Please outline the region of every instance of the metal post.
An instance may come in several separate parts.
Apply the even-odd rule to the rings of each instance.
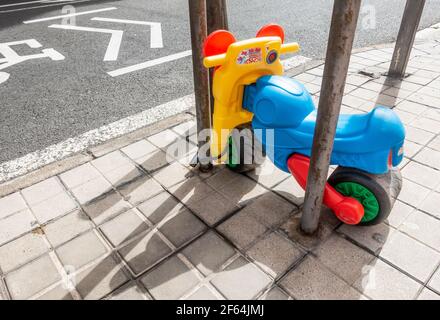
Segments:
[[[392,60],[388,74],[391,77],[400,78],[404,77],[416,34],[419,24],[425,3],[425,0],[407,0],[398,35],[394,51]]]
[[[209,158],[209,154],[203,154],[202,150],[205,150],[204,146],[209,142],[209,136],[207,133],[211,126],[210,105],[209,80],[208,70],[203,65],[203,44],[207,36],[206,4],[205,0],[188,0],[190,18],[191,40],[192,49],[193,71],[195,98],[199,153],[198,154],[198,161],[200,165],[200,171],[206,171],[213,167]]]
[[[302,231],[308,234],[312,234],[317,230],[322,206],[323,196],[334,139],[339,114],[344,90],[355,32],[361,4],[361,0],[335,0],[333,10],[333,15],[329,35],[327,51],[316,124],[314,135],[310,166],[303,210],[301,221],[301,227]]]
[[[220,29],[227,30],[228,28],[227,8],[226,4],[226,0],[207,0],[207,26],[208,34],[216,30]]]
[[[207,0],[207,24],[208,34],[220,29],[228,30],[228,22],[227,11],[226,0]],[[212,84],[214,69],[211,68],[209,71],[209,82],[210,88],[212,88]],[[211,112],[213,112],[214,102],[214,98],[212,94],[210,94],[210,98]]]

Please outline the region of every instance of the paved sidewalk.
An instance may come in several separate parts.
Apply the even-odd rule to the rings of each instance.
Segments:
[[[324,211],[319,238],[312,240],[301,236],[296,230],[304,193],[290,176],[274,168],[268,161],[256,172],[240,176],[219,165],[211,174],[199,174],[187,165],[195,151],[194,120],[190,120],[103,155],[92,151],[93,160],[6,196],[0,199],[0,299],[296,299],[440,299],[440,43],[430,34],[417,41],[407,70],[412,74],[403,81],[388,81],[379,73],[387,71],[392,53],[391,45],[367,49],[353,54],[342,110],[346,113],[360,113],[369,111],[377,104],[393,107],[407,128],[406,157],[401,166],[404,179],[403,188],[390,217],[385,223],[372,227],[350,227],[339,223],[328,211]],[[322,64],[296,76],[318,100],[323,68]],[[181,148],[189,145],[185,153],[167,158],[170,148]]]

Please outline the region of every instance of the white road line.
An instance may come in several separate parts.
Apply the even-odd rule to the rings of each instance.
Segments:
[[[6,162],[0,164],[0,183],[4,182],[32,171],[54,162],[65,158],[76,153],[86,150],[90,146],[96,145],[139,129],[171,116],[184,112],[189,109],[194,105],[194,95],[188,95],[144,111],[93,130],[40,150],[34,152],[19,158]]]
[[[108,29],[98,28],[83,27],[67,25],[58,25],[50,25],[49,28],[53,28],[69,30],[82,31],[90,32],[105,33],[111,34],[111,36],[104,59],[104,61],[116,61],[118,57],[120,46],[122,41],[123,31],[119,30]]]
[[[28,24],[42,22],[48,21],[65,18],[69,17],[78,16],[95,13],[108,11],[118,9],[115,7],[108,7],[110,8],[106,8],[88,11],[81,12],[68,14],[57,16],[43,18],[39,19],[23,21],[24,24]]]
[[[185,51],[170,55],[162,57],[157,59],[151,60],[141,63],[127,67],[108,72],[109,76],[115,77],[136,71],[144,69],[151,67],[168,62],[180,59],[191,55],[193,51],[189,50],[186,50],[188,51]]]
[[[140,21],[132,20],[119,19],[107,18],[95,17],[90,20],[98,21],[109,22],[128,24],[147,25],[151,27],[150,35],[151,33],[150,46],[152,48],[163,48],[163,43],[162,34],[161,23],[155,22]]]

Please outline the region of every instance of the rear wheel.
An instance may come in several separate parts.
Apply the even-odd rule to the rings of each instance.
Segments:
[[[333,186],[336,190],[345,196],[351,197],[359,201],[364,208],[364,216],[358,225],[373,225],[378,224],[385,220],[389,215],[396,198],[400,192],[401,186],[401,176],[400,171],[396,168],[391,169],[388,173],[380,175],[371,174],[354,168],[338,167],[328,179],[329,184]]]
[[[226,166],[230,169],[237,172],[245,172],[253,170],[260,164],[262,163],[264,156],[260,142],[255,138],[252,130],[251,123],[247,123],[234,129],[229,138],[228,143]]]

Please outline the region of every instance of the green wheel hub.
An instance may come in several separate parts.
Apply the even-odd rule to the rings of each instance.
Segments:
[[[371,221],[376,218],[379,213],[380,209],[378,201],[374,194],[367,188],[360,184],[353,182],[342,182],[335,186],[336,190],[345,196],[348,196],[356,199],[363,205],[365,214],[361,221],[362,222],[367,222]]]
[[[238,152],[233,140],[232,137],[229,137],[228,144],[228,156],[226,165],[231,168],[236,168],[238,165],[239,161],[238,156]]]

